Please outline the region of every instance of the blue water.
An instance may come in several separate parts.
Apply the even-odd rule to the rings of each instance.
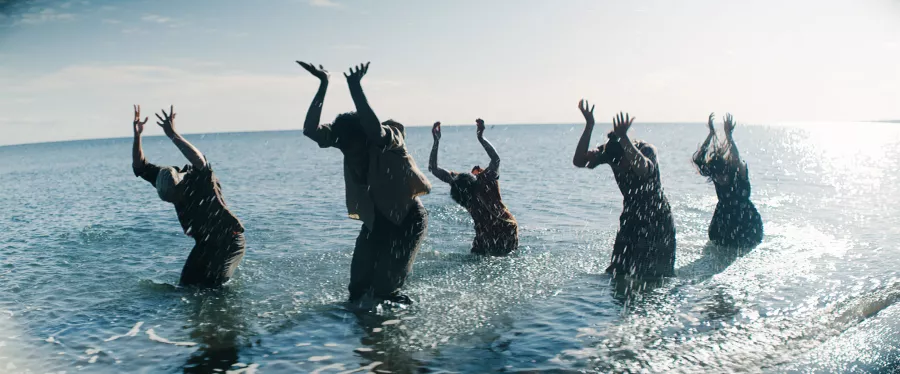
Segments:
[[[352,310],[344,306],[351,254],[360,223],[346,218],[340,152],[320,149],[298,131],[187,136],[214,164],[227,202],[246,227],[247,253],[232,282],[223,290],[203,293],[173,288],[193,241],[183,235],[172,207],[160,201],[151,186],[130,173],[130,138],[0,147],[0,372],[166,373],[179,372],[285,373],[290,372],[592,372],[891,372],[900,360],[900,289],[899,218],[900,126],[869,124],[803,127],[742,126],[734,135],[750,169],[754,200],[765,221],[766,240],[749,253],[734,253],[707,244],[706,229],[716,202],[714,188],[694,171],[689,158],[707,131],[702,124],[636,124],[632,134],[658,146],[663,185],[674,211],[678,233],[677,278],[662,284],[611,283],[605,274],[622,200],[608,168],[575,169],[570,160],[581,126],[491,126],[487,133],[503,158],[501,184],[504,199],[521,224],[521,250],[510,258],[482,259],[467,254],[473,233],[468,214],[450,200],[448,188],[429,175],[436,188],[422,200],[429,212],[429,231],[406,287],[415,304],[407,309]],[[445,127],[441,163],[447,169],[465,170],[488,161],[470,127]],[[154,163],[181,165],[187,163],[165,137],[145,137],[145,154]],[[424,171],[431,144],[429,128],[408,128],[410,150]]]

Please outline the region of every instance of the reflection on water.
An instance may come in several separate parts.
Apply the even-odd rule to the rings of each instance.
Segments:
[[[229,298],[236,296],[226,288],[225,290],[201,292],[188,296],[188,306],[191,310],[187,328],[191,330],[190,334],[191,340],[200,342],[200,346],[188,359],[183,368],[185,373],[209,373],[217,371],[223,372],[239,361],[239,347],[251,347],[245,322],[241,320],[242,313],[240,306],[229,302]]]

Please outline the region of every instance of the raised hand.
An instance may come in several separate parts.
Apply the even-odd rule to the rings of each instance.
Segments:
[[[708,126],[710,133],[715,133],[714,124],[715,115],[714,112],[710,114],[708,118]]]
[[[579,109],[583,115],[588,125],[592,125],[595,123],[593,114],[594,106],[589,104],[587,100],[581,99],[578,104]]]
[[[724,122],[724,126],[726,135],[731,135],[736,125],[736,121],[735,123],[733,117],[730,113],[726,113]]]
[[[439,121],[434,123],[432,131],[432,134],[435,141],[439,141],[441,137],[441,124]]]
[[[361,80],[367,72],[369,66],[369,62],[353,67],[349,70],[350,74],[344,73],[349,85],[349,83],[354,83],[359,84]]]
[[[613,118],[614,132],[618,136],[622,137],[626,135],[633,122],[636,117],[631,117],[627,114],[620,112],[617,116]]]
[[[485,130],[485,125],[484,121],[481,118],[477,118],[479,119],[476,119],[476,132],[478,137],[480,138],[482,137]]]
[[[135,135],[141,135],[144,129],[144,124],[148,121],[148,117],[145,117],[143,121],[140,120],[140,105],[134,105],[134,111],[133,130]]]
[[[298,64],[308,71],[308,72],[322,81],[328,81],[329,75],[328,71],[324,69],[323,65],[319,65],[317,69],[314,64],[298,61],[296,61]]]
[[[162,112],[163,116],[161,118],[159,114],[155,114],[159,121],[156,123],[161,127],[162,127],[166,135],[170,137],[175,134],[174,121],[175,115],[173,106],[170,106],[170,112],[167,114],[163,108]]]

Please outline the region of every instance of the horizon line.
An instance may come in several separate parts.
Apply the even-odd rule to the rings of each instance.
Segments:
[[[18,143],[4,144],[0,144],[0,148],[22,146],[61,143],[102,140],[126,139],[130,136],[114,136],[112,137],[84,138],[79,138],[60,140],[41,141]],[[247,134],[254,133],[304,131],[302,128],[291,128],[289,129],[244,130],[212,132],[190,133],[180,133],[183,135],[192,135],[199,136],[225,134]],[[580,123],[546,123],[504,123],[492,124],[488,126],[546,126],[550,125],[561,126],[584,126]],[[846,121],[850,123],[895,123],[900,124],[900,120],[870,120],[866,121]],[[686,124],[706,124],[701,122],[694,122],[680,121],[678,122],[645,122],[645,124],[669,124],[673,125]],[[474,124],[442,124],[442,126],[454,127],[475,126]],[[743,123],[740,125],[755,125],[772,126],[778,124],[767,124]],[[410,125],[404,127],[427,127],[432,125]],[[142,135],[145,137],[163,137],[166,135]],[[795,121],[789,123],[805,123],[803,122]],[[809,123],[822,123],[820,121]],[[605,124],[605,122],[596,122],[601,123]]]

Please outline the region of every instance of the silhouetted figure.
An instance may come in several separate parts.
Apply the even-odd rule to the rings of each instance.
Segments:
[[[593,151],[588,149],[594,125],[593,107],[588,108],[588,103],[582,99],[578,106],[586,120],[586,126],[577,146],[573,160],[574,166],[593,168],[602,164],[609,164],[623,197],[623,210],[620,216],[620,227],[616,237],[610,266],[605,270],[615,276],[626,274],[641,277],[665,277],[674,275],[675,251],[675,228],[670,206],[663,192],[655,148],[646,142],[630,140],[627,133],[634,119],[621,113],[613,119],[614,130],[607,134],[608,140]]]
[[[726,114],[724,124],[726,140],[719,146],[713,123],[715,114],[710,114],[708,122],[709,135],[694,155],[693,160],[700,174],[714,183],[718,200],[708,231],[709,239],[714,243],[722,246],[747,248],[757,246],[762,240],[764,235],[762,219],[755,206],[750,200],[751,188],[747,164],[741,160],[732,135],[736,123],[730,114]]]
[[[205,156],[175,130],[173,106],[168,114],[163,109],[161,118],[157,113],[158,124],[191,163],[180,168],[176,166],[162,167],[147,162],[143,154],[141,137],[147,118],[140,122],[140,107],[135,105],[133,159],[133,169],[135,176],[143,178],[156,187],[159,198],[174,205],[184,232],[195,240],[195,245],[189,255],[181,274],[180,285],[188,286],[215,287],[229,281],[245,253],[244,227],[228,208],[223,199],[219,182]]]
[[[344,156],[344,175],[347,207],[350,218],[364,221],[356,242],[351,267],[351,278],[349,287],[350,301],[357,301],[371,290],[376,298],[401,303],[410,303],[409,298],[399,292],[410,271],[420,244],[424,238],[427,226],[427,212],[418,197],[429,193],[432,187],[407,151],[405,131],[401,124],[391,120],[381,123],[368,103],[361,87],[361,80],[368,70],[368,63],[351,70],[349,75],[345,74],[357,111],[338,115],[332,124],[319,124],[321,110],[328,84],[328,73],[322,68],[298,61],[299,64],[320,80],[319,89],[309,109],[304,126],[304,135],[317,142],[321,148],[334,147],[340,149]]]
[[[474,222],[475,236],[471,250],[474,254],[500,256],[506,255],[518,248],[518,223],[502,201],[499,186],[499,172],[500,158],[491,144],[483,136],[485,128],[483,120],[477,119],[477,138],[491,159],[487,168],[483,169],[479,166],[475,166],[470,173],[451,172],[437,166],[439,142],[441,135],[440,122],[435,123],[432,131],[434,142],[429,161],[429,171],[439,179],[451,185],[451,197],[469,212]]]

